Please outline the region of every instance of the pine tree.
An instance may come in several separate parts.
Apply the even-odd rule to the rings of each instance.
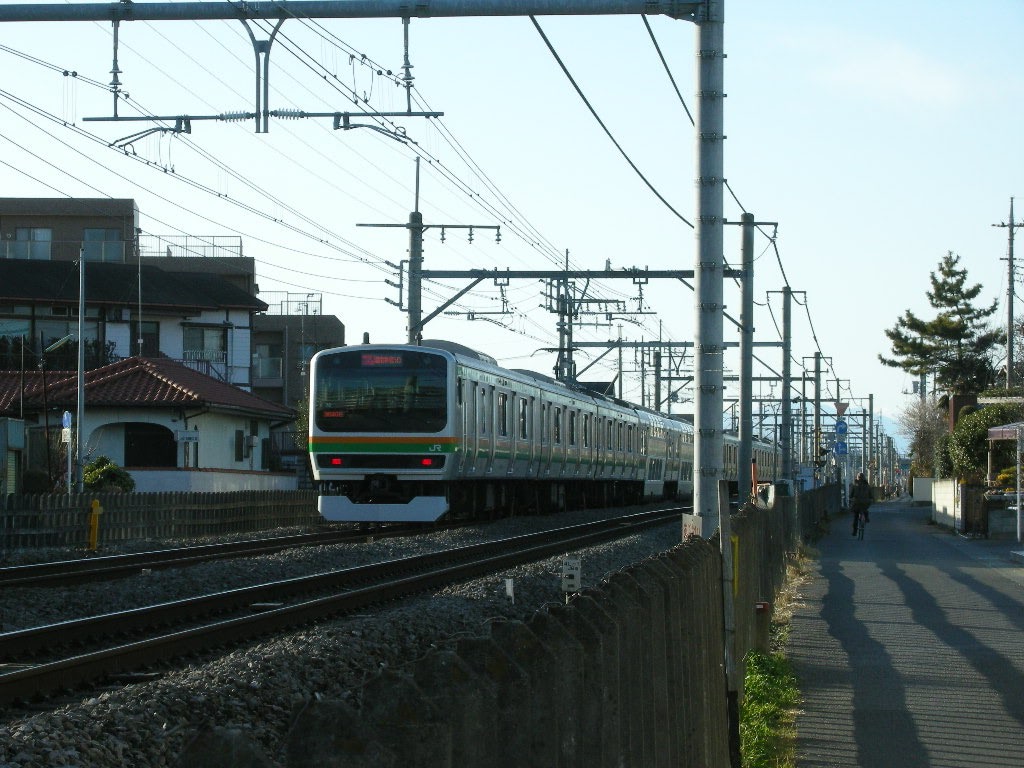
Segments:
[[[923,320],[907,309],[897,321],[895,327],[884,331],[892,344],[892,357],[879,356],[879,360],[885,365],[902,369],[915,376],[924,373],[936,375],[937,388],[949,394],[976,394],[995,382],[996,373],[992,360],[992,349],[1002,341],[1002,332],[987,328],[985,321],[997,310],[997,302],[986,308],[977,308],[972,304],[982,289],[981,283],[967,288],[967,270],[958,268],[960,257],[950,252],[942,259],[937,272],[930,273],[931,289],[926,294],[930,304],[938,313],[932,320]]]

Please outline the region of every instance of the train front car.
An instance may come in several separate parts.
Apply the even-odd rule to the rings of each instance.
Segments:
[[[309,445],[311,467],[319,495],[319,511],[327,521],[384,522],[434,522],[448,511],[447,485],[454,472],[457,439],[453,429],[454,402],[454,358],[446,352],[422,347],[365,345],[320,351],[312,358],[310,372]]]

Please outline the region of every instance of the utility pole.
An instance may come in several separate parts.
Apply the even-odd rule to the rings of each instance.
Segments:
[[[1008,229],[1008,250],[1007,254],[1008,270],[1007,309],[1007,335],[1006,358],[1006,388],[1011,389],[1014,378],[1014,305],[1015,287],[1014,246],[1015,229],[1024,226],[1024,222],[1015,222],[1014,211],[1014,198],[1010,197],[1009,222],[991,225],[997,227]]]

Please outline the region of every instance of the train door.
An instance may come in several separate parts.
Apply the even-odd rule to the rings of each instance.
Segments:
[[[515,452],[514,429],[510,429],[510,418],[511,410],[514,406],[515,393],[496,391],[495,433],[495,460],[494,469],[496,473],[508,474],[512,471]]]
[[[477,460],[480,447],[479,420],[479,386],[477,382],[471,380],[466,382],[465,397],[466,423],[466,429],[464,441],[464,448],[467,455],[465,461],[467,475],[475,474],[477,470]]]
[[[459,432],[457,438],[460,449],[455,458],[457,465],[456,474],[461,476],[467,473],[470,453],[468,449],[468,442],[472,434],[469,423],[469,411],[465,389],[471,383],[459,376],[456,383],[456,398],[458,426]]]
[[[588,478],[593,476],[593,443],[591,434],[592,424],[592,414],[588,412],[582,413],[581,436],[581,475]]]
[[[551,476],[554,472],[556,448],[554,442],[553,427],[554,407],[551,402],[546,402],[544,412],[544,429],[545,451],[545,474]]]
[[[528,455],[526,472],[527,476],[536,476],[538,469],[537,465],[538,459],[536,432],[532,421],[533,417],[535,400],[533,396],[523,398],[520,404],[519,426],[520,430],[520,437],[527,449]]]
[[[480,396],[479,405],[480,405],[479,416],[480,453],[479,458],[483,464],[482,468],[485,474],[491,472],[494,455],[494,429],[493,386],[481,384],[479,392]]]
[[[560,406],[552,406],[551,417],[552,434],[553,472],[554,476],[563,476],[565,469],[565,447],[563,429],[563,419],[564,409]]]

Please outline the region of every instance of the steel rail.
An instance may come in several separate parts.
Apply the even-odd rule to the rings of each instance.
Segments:
[[[89,580],[124,577],[146,569],[153,570],[188,566],[217,559],[262,555],[293,548],[363,541],[370,535],[376,538],[392,537],[423,533],[426,529],[422,526],[395,526],[372,531],[329,531],[168,549],[126,554],[109,555],[4,567],[0,568],[0,587],[37,587],[62,585]],[[429,530],[442,530],[438,527]]]
[[[559,529],[335,572],[203,596],[196,600],[208,602],[208,610],[223,598],[238,607],[250,606],[258,596],[272,594],[271,587],[285,585],[298,591],[291,594],[308,594],[312,589],[333,590],[330,594],[287,605],[270,606],[258,613],[221,619],[206,624],[30,666],[0,674],[0,706],[30,700],[83,686],[114,674],[125,673],[185,655],[196,654],[339,614],[346,613],[486,573],[621,537],[677,519],[679,510],[661,510]],[[0,659],[54,642],[69,643],[125,630],[116,624],[120,617],[137,632],[144,626],[163,626],[188,613],[188,600],[0,635]],[[375,578],[379,583],[366,585]]]

